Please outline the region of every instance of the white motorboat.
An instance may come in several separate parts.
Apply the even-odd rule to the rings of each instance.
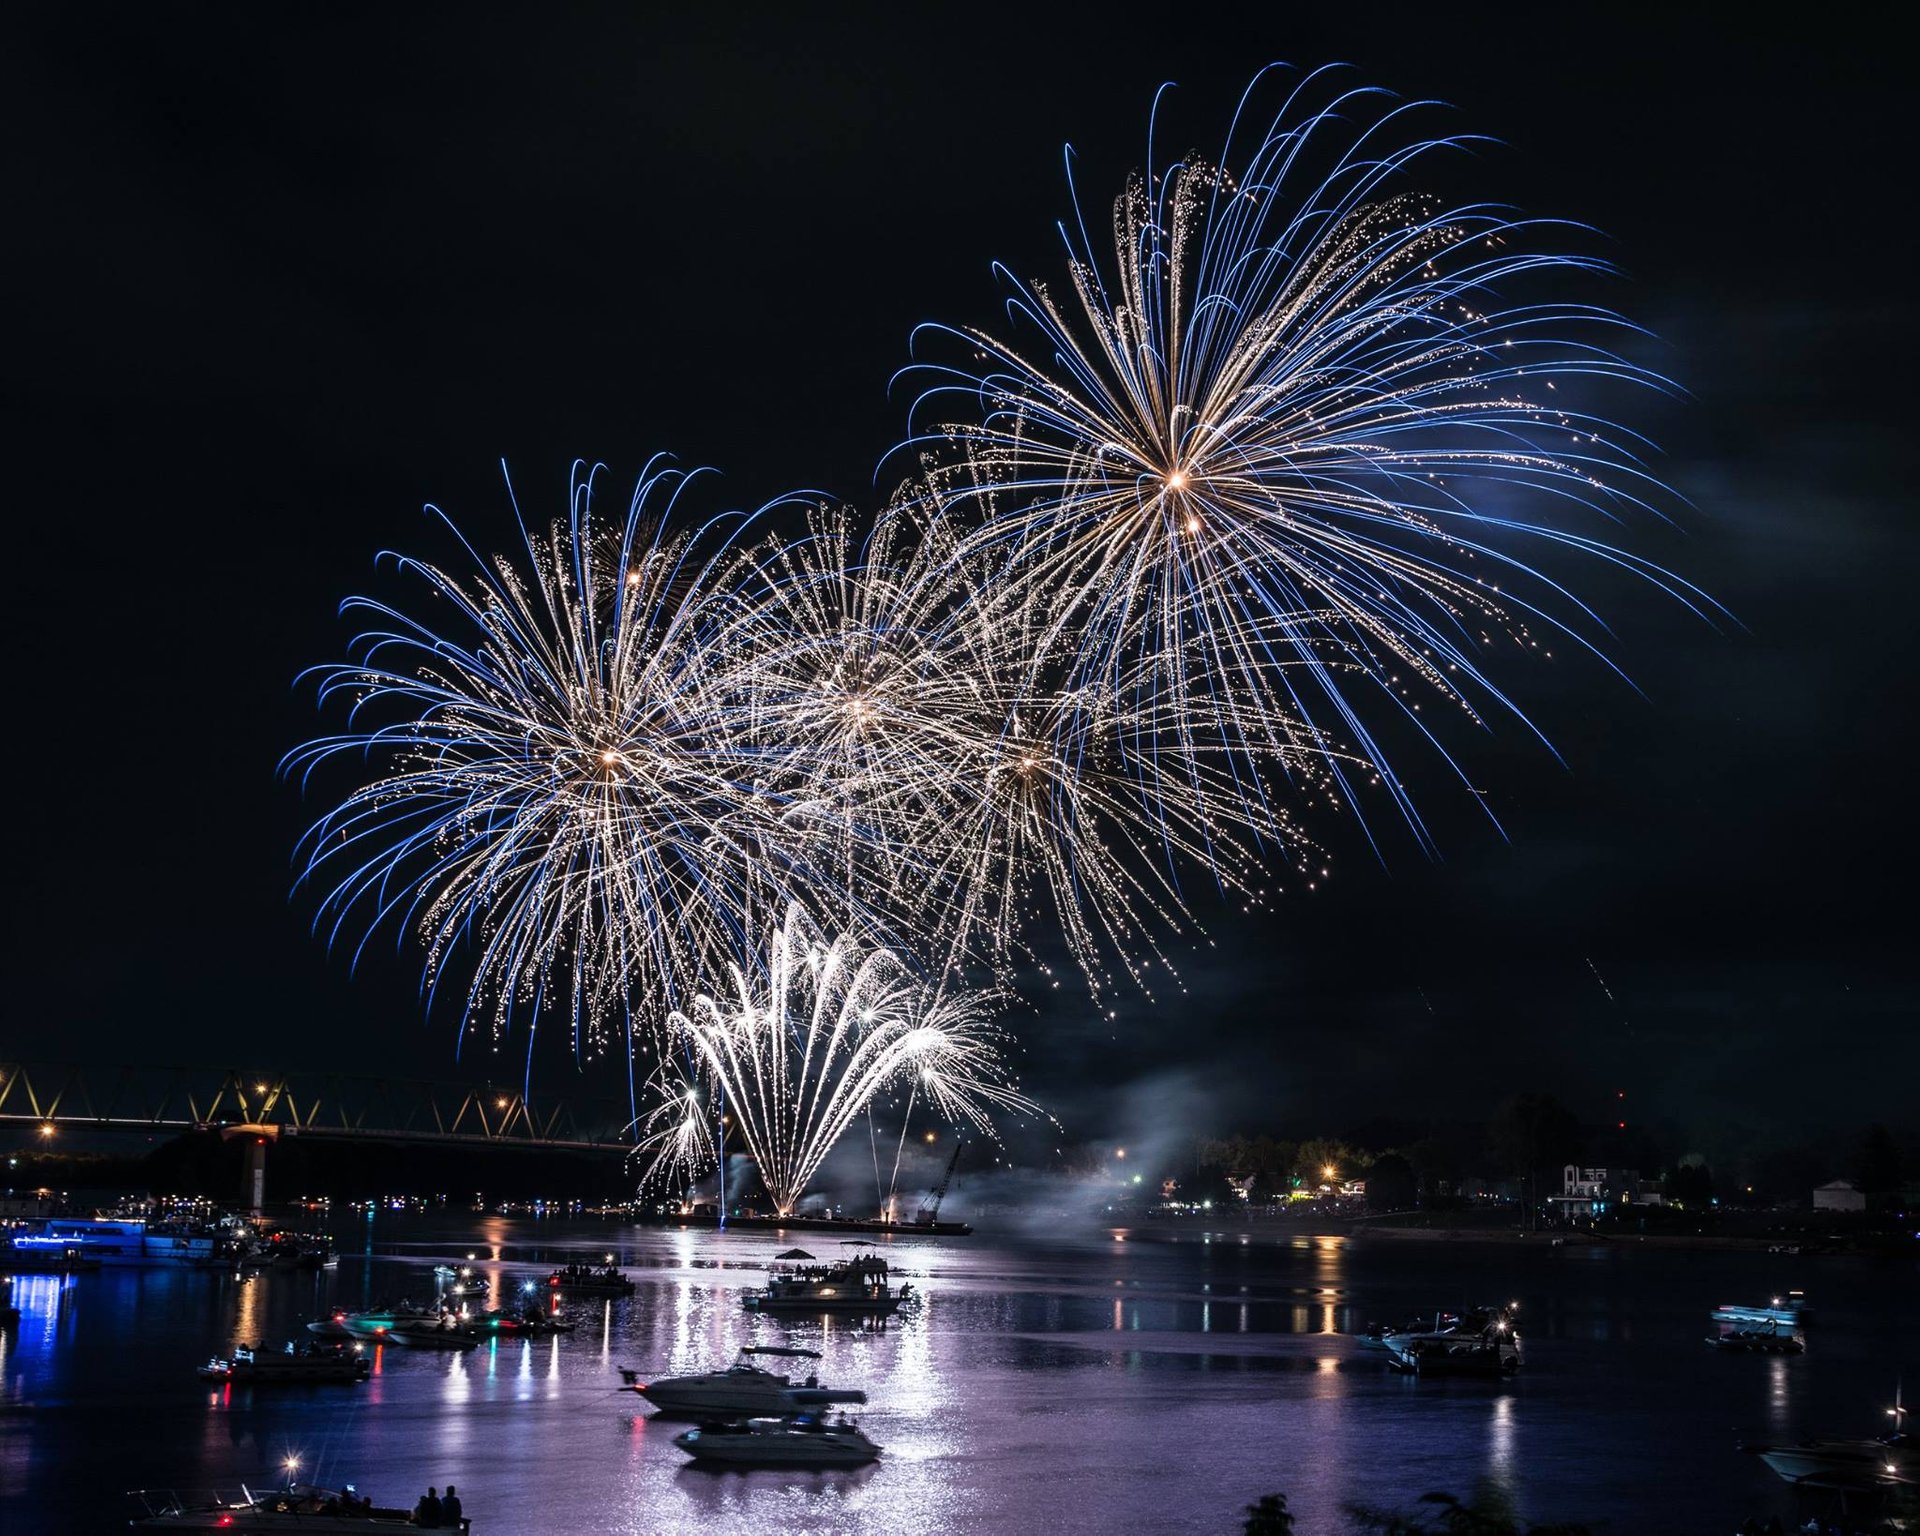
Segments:
[[[673,1442],[698,1464],[785,1468],[825,1468],[861,1466],[876,1460],[882,1450],[855,1425],[843,1419],[833,1424],[812,1415],[796,1415],[779,1418],[756,1418],[739,1423],[702,1425],[676,1436]]]
[[[1898,1393],[1895,1405],[1886,1412],[1894,1423],[1890,1434],[1875,1438],[1815,1437],[1793,1445],[1749,1445],[1742,1448],[1758,1455],[1780,1478],[1796,1484],[1850,1490],[1920,1486],[1920,1448],[1903,1429],[1906,1410]]]
[[[1792,1330],[1802,1327],[1812,1318],[1812,1310],[1803,1291],[1793,1290],[1782,1296],[1773,1296],[1767,1305],[1722,1304],[1711,1313],[1712,1321],[1735,1324],[1773,1324]]]
[[[277,1536],[283,1532],[322,1533],[417,1532],[411,1510],[376,1507],[358,1498],[353,1489],[334,1490],[303,1484],[291,1484],[258,1496],[243,1487],[239,1499],[224,1499],[216,1495],[206,1502],[188,1502],[170,1491],[139,1491],[134,1494],[147,1513],[128,1522],[135,1529],[218,1530],[229,1536]],[[473,1522],[463,1517],[456,1522],[443,1522],[441,1529],[470,1532]]]
[[[621,1370],[628,1388],[638,1393],[667,1417],[728,1419],[791,1415],[809,1409],[837,1403],[865,1403],[864,1390],[823,1388],[812,1373],[799,1382],[755,1364],[749,1357],[765,1356],[819,1360],[819,1352],[798,1348],[751,1345],[741,1350],[741,1358],[727,1370],[641,1382],[637,1371]]]

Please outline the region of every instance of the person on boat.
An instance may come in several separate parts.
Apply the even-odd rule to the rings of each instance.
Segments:
[[[442,1523],[443,1507],[436,1490],[430,1487],[418,1504],[414,1513],[414,1523],[421,1528],[439,1528]]]
[[[442,1502],[442,1513],[443,1523],[449,1527],[456,1528],[460,1526],[463,1510],[454,1485],[449,1484]]]

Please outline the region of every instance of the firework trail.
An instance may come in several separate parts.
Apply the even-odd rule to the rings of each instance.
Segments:
[[[755,517],[728,514],[674,535],[665,530],[690,477],[652,461],[623,515],[604,520],[594,511],[594,473],[577,467],[569,518],[538,534],[523,528],[524,562],[469,556],[457,572],[396,555],[397,568],[420,585],[411,612],[360,596],[342,605],[369,625],[351,644],[352,660],[314,669],[321,706],[346,709],[346,729],[297,748],[282,766],[303,781],[335,761],[373,764],[373,776],[313,824],[300,844],[301,884],[317,887],[330,945],[352,940],[356,957],[384,925],[423,937],[429,955],[422,983],[430,1003],[459,952],[470,961],[461,1025],[506,1034],[516,1014],[569,1018],[577,1051],[632,1038],[633,1009],[665,1011],[685,990],[739,953],[748,934],[816,884],[836,846],[807,785],[753,750],[731,705],[750,645],[737,594],[753,568],[740,543]]]
[[[1500,645],[1537,648],[1534,629],[1573,636],[1588,610],[1513,550],[1532,541],[1622,565],[1696,608],[1710,605],[1694,589],[1587,530],[1647,505],[1654,488],[1627,434],[1576,408],[1560,386],[1597,380],[1664,385],[1603,344],[1626,324],[1606,311],[1552,301],[1503,301],[1501,292],[1603,264],[1543,248],[1566,230],[1483,204],[1448,206],[1408,188],[1409,172],[1458,140],[1408,136],[1409,107],[1320,71],[1299,78],[1265,132],[1247,129],[1251,87],[1218,161],[1149,162],[1114,205],[1111,253],[1103,263],[1077,201],[1067,225],[1068,293],[1006,277],[1009,335],[923,326],[915,434],[934,505],[958,524],[961,553],[1038,615],[1041,664],[1056,667],[1064,699],[1106,699],[1140,689],[1158,701],[1148,729],[1122,730],[1119,741],[1149,802],[1164,803],[1206,772],[1233,780],[1247,826],[1272,831],[1275,806],[1297,798],[1302,760],[1316,754],[1336,797],[1351,804],[1355,783],[1382,783],[1423,843],[1427,834],[1369,719],[1368,692],[1439,746],[1422,706],[1439,700],[1481,724],[1488,706],[1519,714],[1483,670]]]
[[[732,965],[730,992],[696,997],[689,1011],[672,1013],[669,1027],[691,1064],[691,1082],[665,1068],[656,1083],[660,1103],[643,1125],[638,1155],[649,1160],[645,1180],[696,1175],[717,1160],[716,1118],[721,1104],[753,1160],[777,1213],[790,1215],[829,1152],[862,1112],[887,1095],[908,1094],[907,1115],[918,1098],[947,1119],[992,1135],[991,1111],[1033,1112],[1004,1068],[1000,1035],[987,1020],[988,997],[934,993],[893,953],[845,935],[826,942],[795,906],[770,936],[764,961],[755,972]]]

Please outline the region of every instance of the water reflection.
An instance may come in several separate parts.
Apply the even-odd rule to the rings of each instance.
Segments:
[[[1742,1291],[1741,1256],[1635,1254],[1576,1268],[1505,1250],[1388,1252],[1321,1237],[1279,1242],[1260,1234],[1049,1233],[1046,1241],[889,1246],[902,1273],[925,1271],[926,1304],[883,1329],[746,1314],[739,1284],[788,1242],[741,1233],[621,1233],[489,1217],[473,1228],[380,1219],[383,1251],[322,1277],[272,1274],[246,1286],[195,1273],[21,1278],[22,1327],[0,1342],[3,1401],[60,1410],[10,1414],[0,1442],[0,1497],[105,1498],[87,1468],[100,1443],[126,1447],[123,1484],[209,1483],[258,1477],[288,1445],[397,1502],[453,1480],[491,1529],[741,1533],[793,1529],[878,1533],[1045,1529],[1050,1536],[1147,1528],[1231,1529],[1246,1502],[1284,1487],[1306,1530],[1338,1529],[1347,1500],[1405,1508],[1435,1485],[1467,1494],[1477,1473],[1505,1484],[1542,1515],[1632,1523],[1650,1465],[1687,1469],[1669,1509],[1674,1528],[1707,1529],[1728,1510],[1759,1511],[1772,1485],[1727,1449],[1729,1395],[1746,1404],[1740,1435],[1797,1432],[1796,1361],[1770,1357],[1751,1383],[1699,1347],[1702,1289]],[[192,1378],[192,1365],[241,1326],[275,1340],[357,1293],[416,1294],[422,1259],[483,1251],[500,1293],[542,1265],[611,1249],[626,1255],[642,1286],[634,1299],[576,1307],[576,1334],[488,1344],[466,1357],[376,1347],[373,1379],[359,1388],[213,1394]],[[691,1371],[725,1365],[744,1341],[818,1348],[821,1380],[868,1390],[862,1423],[887,1450],[878,1468],[857,1474],[717,1476],[684,1471],[671,1434],[618,1388],[615,1365]],[[1528,1298],[1529,1369],[1512,1385],[1402,1378],[1340,1335],[1354,1323],[1513,1291]],[[1909,1309],[1876,1291],[1849,1309],[1883,1321],[1848,1354],[1843,1321],[1818,1341],[1837,1403],[1871,1362],[1913,1353]],[[61,1529],[113,1529],[118,1511],[74,1502]],[[1249,1439],[1310,1449],[1280,1472],[1247,1451]]]

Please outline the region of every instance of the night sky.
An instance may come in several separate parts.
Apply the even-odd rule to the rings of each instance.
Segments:
[[[1187,996],[1121,1000],[1117,1024],[1065,1003],[1010,1017],[1026,1048],[1025,1086],[1086,1135],[1200,1099],[1219,1128],[1333,1129],[1373,1114],[1475,1119],[1513,1090],[1547,1088],[1594,1118],[1624,1089],[1636,1119],[1672,1122],[1708,1149],[1912,1118],[1917,1004],[1912,921],[1916,525],[1908,466],[1915,329],[1907,80],[1886,38],[1588,11],[1174,6],[1151,31],[1101,9],[1023,5],[922,11],[652,7],[582,19],[148,9],[12,18],[0,61],[8,150],[6,408],[14,886],[2,1052],[34,1059],[360,1066],[455,1077],[451,1021],[422,1021],[412,948],[347,975],[288,894],[303,806],[274,767],[319,721],[295,673],[344,651],[338,599],[373,586],[377,550],[440,548],[420,506],[433,500],[488,549],[514,537],[499,460],[533,514],[562,513],[572,459],[600,459],[624,482],[657,450],[726,472],[717,496],[748,506],[803,485],[873,507],[877,461],[905,432],[906,393],[887,389],[917,321],[995,322],[993,262],[1057,277],[1063,142],[1082,151],[1091,210],[1141,158],[1154,87],[1178,81],[1179,144],[1212,149],[1245,82],[1266,61],[1354,63],[1358,78],[1453,104],[1452,126],[1501,139],[1453,174],[1479,195],[1596,225],[1626,276],[1596,294],[1658,335],[1635,357],[1683,384],[1687,400],[1621,399],[1617,412],[1663,445],[1674,527],[1648,520],[1622,540],[1708,589],[1745,625],[1712,629],[1647,588],[1560,566],[1614,623],[1614,657],[1645,693],[1572,658],[1500,673],[1562,753],[1565,768],[1517,729],[1453,738],[1510,842],[1432,759],[1402,763],[1444,845],[1435,861],[1387,825],[1377,858],[1352,823],[1318,823],[1336,879],[1250,922],[1207,912],[1213,945],[1182,960]],[[575,1068],[556,1037],[536,1080],[564,1088]]]

